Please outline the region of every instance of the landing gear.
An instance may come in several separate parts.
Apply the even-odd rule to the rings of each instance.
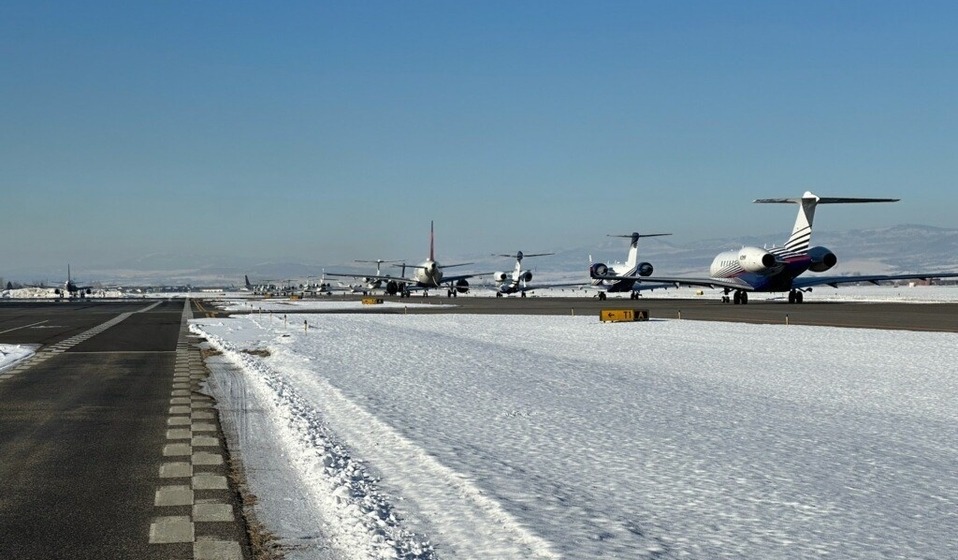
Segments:
[[[526,293],[527,292],[523,291],[522,290],[520,298],[521,296],[521,298],[525,298],[526,297]]]
[[[499,298],[503,297],[502,293],[500,292],[496,292],[496,297]]]
[[[605,301],[607,297],[605,292],[603,291],[598,293],[598,299],[601,301]]]
[[[640,296],[640,293],[638,292],[631,292],[630,295],[630,299],[633,300],[638,300]]]
[[[736,305],[740,304],[744,305],[748,303],[748,292],[741,290],[735,290],[732,297],[732,303]],[[728,302],[728,297],[727,295],[723,297],[723,302]]]
[[[794,289],[789,292],[788,299],[789,303],[799,303],[799,304],[803,302],[803,292],[799,290],[794,290]]]

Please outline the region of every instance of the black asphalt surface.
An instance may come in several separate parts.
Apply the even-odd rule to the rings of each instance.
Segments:
[[[158,512],[154,503],[167,428],[176,349],[184,301],[165,302],[147,312],[133,314],[124,321],[58,355],[0,382],[0,559],[193,558],[192,543],[149,545],[150,523],[158,516],[172,513]],[[0,338],[0,342],[52,344],[105,322],[122,313],[143,310],[154,302],[139,301],[128,303],[0,303]],[[188,516],[189,508],[174,513]]]
[[[645,297],[635,300],[624,298],[613,298],[603,301],[593,297],[516,297],[502,298],[469,296],[453,298],[442,296],[400,298],[393,296],[376,296],[376,298],[395,303],[436,304],[433,308],[416,305],[406,308],[370,305],[354,310],[332,309],[328,313],[402,313],[419,314],[442,313],[552,315],[582,315],[598,317],[602,309],[649,309],[650,319],[675,319],[772,324],[784,324],[805,325],[952,332],[958,332],[958,303],[884,303],[832,302],[814,301],[811,297],[801,304],[790,304],[784,301],[769,301],[755,300],[745,305],[725,304],[716,298],[676,299],[659,299]],[[357,296],[326,296],[329,301],[360,300]],[[204,302],[206,309],[213,308],[215,301]],[[316,310],[303,310],[304,313],[316,313]]]

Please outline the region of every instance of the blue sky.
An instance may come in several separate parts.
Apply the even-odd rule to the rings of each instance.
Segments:
[[[834,230],[913,223],[955,228],[958,203],[958,4],[951,2],[310,2],[10,2],[0,8],[0,186],[3,194],[1,271],[44,264],[108,262],[140,254],[292,256],[311,263],[335,263],[357,258],[425,258],[429,220],[436,220],[438,256],[551,250],[603,242],[607,233],[670,231],[676,241],[776,232],[783,241],[795,220],[793,207],[751,205],[752,198],[799,195],[806,190],[829,196],[896,196],[900,204],[829,208],[817,214],[817,227]]]

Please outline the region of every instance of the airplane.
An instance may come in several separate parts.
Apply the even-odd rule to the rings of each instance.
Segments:
[[[356,277],[360,279],[360,284],[350,284],[346,286],[354,293],[360,293],[365,296],[370,292],[381,289],[386,290],[385,282],[382,278],[381,265],[384,264],[401,263],[403,261],[391,260],[375,259],[377,260],[356,260],[353,262],[364,263],[376,263],[376,274],[372,276]]]
[[[279,287],[272,283],[267,283],[254,285],[249,281],[248,275],[244,275],[244,290],[252,292],[257,295],[267,293],[274,293],[278,291]]]
[[[592,285],[601,290],[598,295],[599,300],[605,300],[608,293],[617,293],[630,292],[630,299],[638,299],[641,290],[649,290],[669,286],[661,284],[646,284],[636,281],[635,274],[639,277],[648,277],[654,270],[651,263],[638,261],[638,239],[645,237],[654,237],[672,235],[668,233],[642,234],[636,232],[625,235],[608,235],[608,237],[619,237],[632,239],[631,240],[626,262],[607,265],[603,263],[592,263],[590,258],[590,275],[592,279]]]
[[[409,297],[412,290],[422,290],[425,297],[429,290],[446,286],[447,292],[447,297],[455,297],[459,294],[469,292],[469,286],[468,279],[479,275],[471,274],[448,276],[444,276],[443,269],[467,265],[473,263],[462,263],[451,265],[442,265],[435,260],[434,241],[434,224],[431,220],[430,227],[430,236],[429,257],[419,265],[412,265],[402,264],[402,275],[396,276],[379,274],[371,276],[354,274],[328,273],[327,276],[362,278],[368,281],[378,280],[384,282],[386,294],[393,295],[398,294],[402,297]],[[411,276],[406,277],[406,268],[413,268]]]
[[[506,272],[498,271],[493,274],[493,278],[496,283],[496,297],[500,299],[503,295],[519,293],[521,297],[526,297],[526,293],[536,290],[555,287],[576,286],[582,285],[582,282],[574,283],[530,285],[533,275],[531,271],[522,269],[522,258],[552,255],[555,253],[546,253],[524,254],[521,250],[514,254],[508,254],[492,255],[512,258],[516,259],[515,267],[511,274]]]
[[[77,286],[72,280],[70,270],[70,266],[68,263],[68,276],[64,284],[63,288],[55,288],[54,293],[58,296],[66,295],[70,299],[77,297],[83,298],[92,293],[92,286]]]
[[[723,303],[747,304],[749,292],[788,292],[788,303],[803,303],[805,292],[810,292],[814,286],[826,285],[837,288],[839,284],[865,282],[877,284],[882,281],[958,277],[958,273],[923,273],[888,275],[838,276],[817,276],[799,277],[807,271],[823,273],[836,265],[838,257],[830,250],[821,246],[809,247],[815,210],[819,204],[834,204],[896,202],[900,199],[874,198],[821,197],[807,191],[799,198],[756,199],[753,203],[772,204],[797,204],[799,209],[792,233],[783,247],[772,248],[744,247],[737,251],[726,251],[717,255],[710,266],[709,277],[701,278],[637,276],[609,274],[605,268],[594,265],[590,269],[590,277],[600,280],[634,280],[640,282],[670,283],[676,286],[691,286],[723,289]]]

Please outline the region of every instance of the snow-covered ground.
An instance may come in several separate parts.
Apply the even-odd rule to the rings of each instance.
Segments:
[[[958,544],[958,338],[955,334],[658,320],[642,323],[602,324],[592,317],[462,315],[307,314],[308,330],[265,313],[225,319],[197,319],[190,326],[225,353],[216,359],[211,383],[247,473],[260,519],[288,547],[287,558],[584,558],[953,558]]]
[[[17,345],[9,344],[0,344],[0,373],[11,366],[33,355],[36,349],[36,345],[21,344]]]
[[[21,288],[5,290],[0,291],[0,298],[9,299],[57,299],[64,296],[55,292],[59,288],[45,287],[29,287],[27,288]],[[127,296],[123,291],[116,289],[92,289],[90,294],[84,294],[83,298],[115,298]]]

